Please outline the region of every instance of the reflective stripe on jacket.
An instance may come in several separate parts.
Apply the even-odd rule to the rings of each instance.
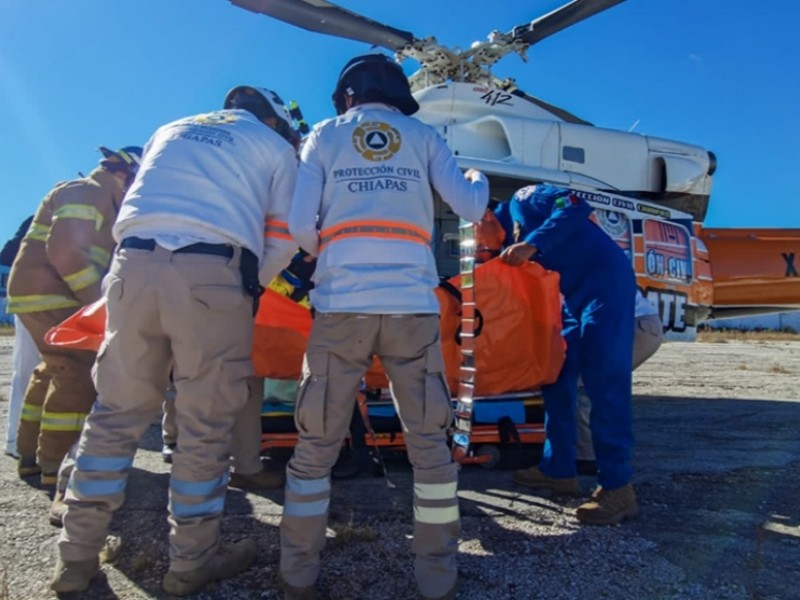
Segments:
[[[488,183],[482,176],[474,183],[465,179],[450,150],[435,129],[384,104],[370,103],[352,108],[340,117],[319,123],[303,145],[300,168],[289,214],[289,228],[294,238],[304,250],[319,257],[314,277],[315,287],[309,294],[317,311],[382,314],[435,314],[440,310],[434,291],[439,280],[431,245],[434,232],[434,188],[455,213],[469,220],[479,221],[488,201]]]
[[[59,184],[44,198],[24,239],[11,271],[8,286],[8,311],[14,313],[30,313],[82,306],[97,300],[101,293],[101,280],[108,268],[114,244],[111,232],[123,195],[123,184],[109,172],[98,167],[86,178]]]

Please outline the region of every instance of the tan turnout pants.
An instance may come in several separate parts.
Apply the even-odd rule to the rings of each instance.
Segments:
[[[249,380],[250,394],[247,402],[240,412],[236,415],[233,429],[231,451],[231,465],[234,472],[244,475],[253,475],[259,473],[264,469],[261,460],[261,414],[263,399],[264,381],[263,377],[253,377]],[[162,436],[164,444],[178,444],[178,440],[174,399],[174,394],[168,394],[163,406],[164,414],[162,421]]]
[[[69,309],[20,314],[20,319],[33,338],[42,359],[35,369],[25,392],[17,438],[17,449],[21,457],[34,457],[44,473],[55,474],[61,461],[80,434],[84,420],[96,397],[91,371],[95,358],[95,352],[62,348],[46,344],[44,337],[47,331],[73,314],[75,309]]]
[[[249,399],[248,377],[252,375],[251,351],[253,322],[251,298],[242,291],[238,248],[233,258],[198,254],[174,254],[157,246],[153,251],[128,249],[118,251],[103,285],[109,313],[104,344],[99,353],[94,374],[99,398],[87,419],[80,440],[75,467],[67,488],[64,527],[58,544],[62,559],[69,561],[93,559],[103,545],[112,514],[123,502],[127,478],[140,437],[161,412],[170,369],[174,372],[176,421],[180,443],[174,454],[169,488],[170,569],[184,572],[201,566],[215,554],[219,541],[219,530],[228,478],[233,417]]]
[[[373,355],[379,355],[390,382],[390,387],[401,422],[409,459],[414,469],[414,532],[415,576],[420,592],[427,597],[438,597],[447,593],[456,582],[456,557],[460,527],[457,495],[457,467],[446,444],[446,429],[452,421],[452,406],[444,375],[444,365],[440,349],[438,315],[375,315],[323,313],[316,315],[304,361],[303,374],[298,392],[295,418],[299,439],[287,468],[286,496],[281,524],[281,576],[292,586],[306,586],[315,583],[320,569],[320,552],[324,544],[331,486],[329,475],[347,433],[360,380],[369,367]]]

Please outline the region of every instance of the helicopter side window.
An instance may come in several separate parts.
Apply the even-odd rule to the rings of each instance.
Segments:
[[[562,150],[562,159],[566,161],[583,164],[585,163],[585,150],[582,148],[570,146],[564,146]]]

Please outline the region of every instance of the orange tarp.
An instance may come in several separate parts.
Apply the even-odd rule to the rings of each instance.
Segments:
[[[477,306],[482,318],[482,326],[476,339],[477,395],[488,395],[532,389],[556,379],[564,358],[565,344],[561,335],[561,306],[557,274],[545,270],[535,263],[527,263],[520,267],[510,267],[495,259],[475,269],[475,291]],[[256,375],[277,379],[293,379],[299,376],[312,321],[309,309],[268,288],[263,296],[256,316],[252,357]],[[101,300],[82,309],[46,334],[46,341],[51,344],[81,349],[97,350],[102,342],[105,323],[105,303]],[[457,337],[460,327],[460,301],[447,290],[436,288],[441,310],[441,338],[448,382],[454,394],[457,390],[461,356]],[[378,366],[368,374],[368,384],[385,388],[385,379]],[[460,288],[460,276],[449,280],[456,288]]]
[[[303,356],[310,333],[312,321],[309,309],[268,288],[261,298],[259,309],[255,319],[255,325],[252,357],[256,374],[273,379],[296,379],[300,376]]]
[[[561,335],[561,301],[558,275],[534,263],[527,263],[519,267],[509,267],[496,258],[476,268],[475,274],[475,299],[480,318],[477,326],[481,328],[475,340],[476,372],[476,395],[482,396],[534,389],[555,381],[563,363],[566,345]],[[440,303],[441,340],[448,384],[453,395],[457,394],[459,369],[461,363],[460,346],[457,337],[461,324],[461,303],[453,294],[442,288],[437,288],[436,293]],[[367,385],[371,387],[385,387],[386,381],[377,359],[368,374]],[[448,281],[460,290],[460,277],[454,277]]]
[[[255,318],[255,325],[252,357],[256,375],[277,379],[293,379],[299,377],[304,352],[312,322],[309,309],[268,288],[261,298],[258,312]],[[105,300],[101,299],[84,307],[48,332],[45,339],[50,344],[78,349],[98,351],[103,339],[106,317]]]
[[[103,341],[106,318],[105,299],[101,298],[93,303],[83,307],[58,325],[50,329],[45,336],[45,342],[51,345],[67,347],[78,350],[91,350],[96,352]]]

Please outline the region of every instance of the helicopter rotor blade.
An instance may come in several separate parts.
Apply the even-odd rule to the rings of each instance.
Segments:
[[[510,33],[512,38],[521,40],[527,44],[532,45],[596,14],[623,2],[625,0],[572,0],[566,4],[526,24],[515,27]]]
[[[345,9],[325,0],[229,0],[232,4],[254,12],[264,14],[308,30],[363,42],[395,51],[414,41],[414,35],[410,32],[400,30],[377,22]]]

